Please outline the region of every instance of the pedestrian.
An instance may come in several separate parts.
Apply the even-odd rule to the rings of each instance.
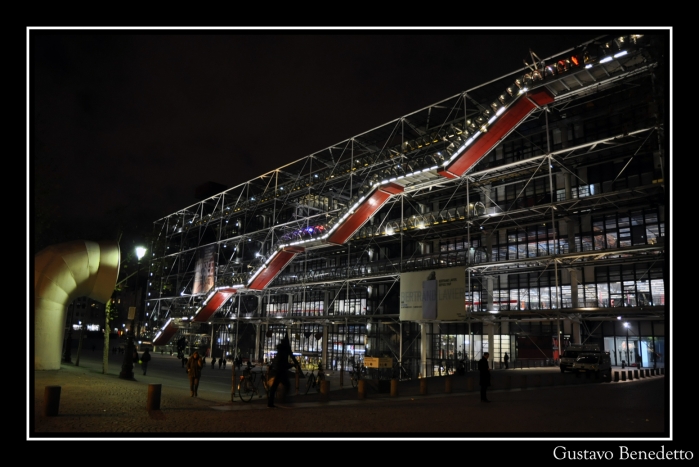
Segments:
[[[220,368],[221,370],[222,365],[224,360],[223,357],[220,357],[218,361],[219,370]]]
[[[148,348],[146,348],[143,353],[141,357],[141,366],[143,371],[143,375],[146,375],[146,373],[149,360],[150,362],[151,356]]]
[[[300,372],[300,366],[292,351],[289,340],[288,335],[285,335],[280,344],[277,345],[277,351],[269,371],[269,376],[275,378],[270,388],[268,398],[268,408],[275,408],[274,401],[276,392],[279,384],[283,385],[287,394],[290,388],[290,384],[288,376],[288,370],[291,366],[289,362],[289,357]]]
[[[509,358],[510,360],[508,353],[505,353],[504,355],[504,359],[505,369],[508,369],[509,367]]]
[[[211,367],[213,369],[214,369],[216,361],[216,358],[212,358]]]
[[[185,356],[183,355],[182,354],[181,359],[182,368],[186,368],[185,367],[187,360]]]
[[[239,371],[241,367],[242,363],[242,359],[240,355],[238,355],[235,360],[236,369]]]
[[[225,369],[226,368],[227,358],[223,358],[223,369]]]
[[[486,391],[488,386],[490,386],[490,369],[488,363],[489,353],[485,352],[481,358],[478,363],[478,369],[480,373],[480,388],[481,402],[490,402],[487,398]]]
[[[194,351],[187,362],[187,371],[189,379],[190,387],[191,392],[190,397],[198,397],[198,387],[203,366],[203,361],[200,357],[198,351]]]

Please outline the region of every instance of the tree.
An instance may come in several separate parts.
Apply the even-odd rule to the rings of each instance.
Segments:
[[[114,304],[113,298],[110,298],[105,305],[105,326],[104,331],[105,335],[104,337],[103,360],[103,366],[102,373],[107,375],[108,368],[109,348],[110,332],[110,322],[116,319],[118,313]]]

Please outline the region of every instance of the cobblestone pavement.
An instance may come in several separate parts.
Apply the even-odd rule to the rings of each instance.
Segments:
[[[28,439],[61,438],[138,438],[151,437],[184,438],[342,438],[539,438],[572,439],[622,436],[664,438],[670,433],[666,377],[661,375],[620,382],[605,383],[550,376],[558,373],[558,369],[516,370],[521,375],[527,374],[528,387],[516,387],[517,373],[510,370],[493,372],[493,388],[489,390],[490,404],[480,403],[477,381],[464,376],[454,376],[448,384],[445,378],[428,378],[421,389],[420,380],[400,382],[397,396],[368,386],[363,399],[350,387],[340,388],[337,373],[330,376],[331,390],[325,398],[317,392],[289,395],[277,409],[267,409],[265,398],[254,398],[252,402],[231,401],[230,384],[214,382],[214,375],[224,378],[225,370],[204,371],[198,397],[190,397],[186,376],[168,356],[155,355],[148,376],[142,376],[136,367],[136,381],[119,379],[120,365],[111,359],[107,374],[102,374],[99,357],[85,355],[78,366],[63,363],[60,370],[33,371],[29,382],[34,401],[28,400]],[[47,386],[60,386],[60,403],[57,417],[44,414]],[[159,384],[161,389],[160,409],[147,411],[150,384]],[[171,366],[159,370],[164,363]]]

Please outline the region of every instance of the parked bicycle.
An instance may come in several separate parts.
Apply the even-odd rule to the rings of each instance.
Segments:
[[[315,387],[318,392],[320,392],[320,387],[321,381],[325,380],[325,375],[321,364],[319,362],[318,367],[318,373],[317,377],[314,373],[315,369],[312,369],[310,373],[305,374],[307,380],[306,385],[305,394],[307,394],[312,387]]]
[[[395,362],[393,368],[393,373],[392,377],[399,380],[411,380],[412,378],[407,366],[404,362],[401,366],[398,362]]]
[[[366,375],[367,371],[365,366],[361,365],[355,365],[353,369],[350,372],[350,380],[353,388],[356,388],[358,385],[358,381]]]
[[[269,388],[267,382],[267,375],[263,373],[257,373],[252,371],[253,366],[249,366],[243,370],[243,375],[240,376],[238,387],[238,393],[242,402],[250,402],[255,394],[260,398],[267,395]],[[265,392],[263,395],[259,389],[260,381],[258,381],[258,376],[261,381]]]

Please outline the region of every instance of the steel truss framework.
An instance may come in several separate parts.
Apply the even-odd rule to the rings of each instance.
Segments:
[[[190,321],[219,288],[226,288],[234,298],[216,306],[205,322],[224,324],[240,318],[255,324],[311,324],[399,322],[394,300],[402,272],[429,268],[463,266],[467,276],[481,283],[485,277],[553,271],[558,289],[561,270],[608,267],[624,264],[664,264],[666,258],[664,237],[652,244],[578,251],[574,243],[561,244],[562,237],[580,234],[584,218],[660,206],[665,214],[664,119],[644,109],[661,91],[653,89],[659,65],[657,37],[627,35],[622,38],[602,37],[541,60],[533,54],[533,64],[297,160],[156,221],[150,271],[148,311],[152,329]],[[507,230],[525,229],[544,223],[552,225],[552,250],[534,257],[491,260],[491,242]],[[566,309],[471,311],[466,321],[480,322],[527,319],[609,320],[617,318],[620,310],[576,305]],[[498,133],[499,139],[476,156],[476,160],[460,177],[447,172],[468,152],[468,143],[497,130],[495,118],[528,99],[523,119]],[[262,309],[280,295],[305,297],[323,292],[324,314],[317,316],[289,311],[283,319],[272,317]],[[569,187],[588,186],[587,174],[606,163],[616,170],[595,193],[573,195]],[[364,314],[332,313],[337,300],[348,300],[358,288],[373,306]],[[624,314],[635,319],[664,319],[665,306],[624,307]],[[650,158],[658,169],[629,180],[629,169],[637,160]],[[464,250],[449,252],[437,251],[444,238],[464,236]],[[355,216],[378,191],[393,187],[362,219]],[[272,275],[267,271],[281,250],[295,248]],[[332,233],[351,222],[348,237],[333,241]],[[612,125],[607,113],[635,112]],[[265,272],[269,279],[256,288],[254,279]],[[546,105],[537,104],[534,94],[549,96]],[[493,195],[498,192],[515,191],[514,198]],[[208,275],[200,268],[208,261],[213,268]],[[605,126],[594,128],[593,122],[604,118]],[[369,297],[367,286],[379,291]]]

